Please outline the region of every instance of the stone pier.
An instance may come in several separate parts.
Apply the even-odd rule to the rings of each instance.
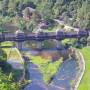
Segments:
[[[61,41],[57,40],[55,41],[56,43],[56,48],[58,49],[62,49],[62,45]]]
[[[16,46],[19,50],[22,50],[23,46],[22,48],[22,42],[18,42],[17,41]]]
[[[39,49],[42,49],[43,45],[43,42],[42,41],[38,41],[37,43],[37,47],[35,48]]]

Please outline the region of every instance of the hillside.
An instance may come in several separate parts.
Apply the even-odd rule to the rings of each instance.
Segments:
[[[36,9],[36,14],[38,14],[43,18],[46,20],[50,20],[54,18],[58,18],[62,20],[64,20],[64,22],[69,24],[69,25],[85,29],[90,29],[90,8],[89,10],[90,6],[90,0],[0,0],[0,15],[11,17],[15,17],[17,14],[22,17],[22,11],[27,7],[31,7],[35,9]],[[28,10],[26,10],[26,14],[28,14]],[[35,15],[32,17],[35,18]]]

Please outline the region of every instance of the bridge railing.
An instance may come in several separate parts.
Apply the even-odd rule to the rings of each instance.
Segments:
[[[4,35],[0,34],[0,41],[19,41],[17,42],[23,41],[30,40],[43,41],[49,39],[64,40],[62,39],[69,38],[75,38],[88,37],[88,33],[84,31],[80,32],[82,31],[78,32],[80,33],[70,32],[57,33],[53,32],[49,33],[38,34],[32,33],[29,35],[25,35],[24,33],[22,34],[20,33],[16,35],[11,33],[4,33]]]

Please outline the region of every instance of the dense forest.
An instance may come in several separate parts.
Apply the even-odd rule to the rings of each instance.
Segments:
[[[86,29],[90,29],[90,0],[0,0],[0,13],[1,17],[2,15],[4,16],[13,17],[17,14],[21,16],[22,16],[21,12],[27,7],[31,7],[35,9],[36,9],[36,13],[38,13],[46,20],[50,20],[54,18],[58,18],[62,20],[64,20],[64,22],[72,26],[81,28]],[[28,13],[28,11],[27,9],[25,13],[29,14]]]

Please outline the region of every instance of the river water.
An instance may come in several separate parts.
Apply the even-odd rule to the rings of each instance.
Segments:
[[[28,67],[29,77],[30,80],[32,80],[32,83],[28,84],[25,88],[24,90],[72,90],[72,80],[74,80],[79,69],[79,67],[75,59],[68,59],[64,61],[61,65],[58,71],[52,81],[49,85],[46,85],[43,80],[43,76],[42,75],[38,69],[38,67],[32,63],[30,62],[27,67]],[[39,52],[36,50],[23,50],[25,54],[26,53],[27,54],[32,53],[34,55],[40,55],[38,54],[42,55],[41,54],[40,52],[49,53],[47,54],[54,53],[60,53],[56,50],[43,50]],[[54,55],[57,56],[59,55]]]

